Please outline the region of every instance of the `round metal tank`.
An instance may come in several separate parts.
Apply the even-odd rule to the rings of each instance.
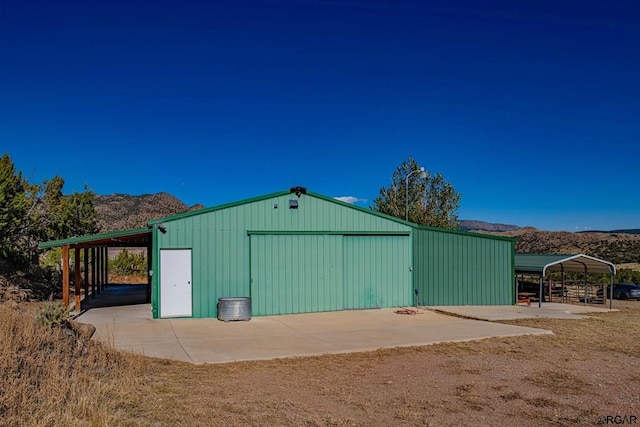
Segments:
[[[231,321],[247,321],[251,319],[251,298],[245,297],[222,297],[218,299],[217,309],[218,313],[218,319],[226,322]]]

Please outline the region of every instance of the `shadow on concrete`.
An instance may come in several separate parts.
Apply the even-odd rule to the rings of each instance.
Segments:
[[[604,313],[617,310],[610,310],[607,308],[581,305],[547,302],[543,302],[541,308],[536,304],[531,306],[521,305],[497,306],[430,306],[425,309],[469,319],[492,321],[511,320],[536,318],[575,319],[587,318],[589,313]]]
[[[98,294],[81,302],[82,312],[93,308],[123,306],[149,303],[148,285],[144,284],[131,285],[121,284],[113,284],[106,287]]]

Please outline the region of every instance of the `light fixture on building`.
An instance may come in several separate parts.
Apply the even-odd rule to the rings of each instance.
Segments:
[[[420,167],[420,168],[411,172],[406,176],[405,183],[405,220],[409,221],[408,220],[408,184],[409,178],[412,174],[416,173],[420,173],[419,177],[423,179],[427,177],[427,174],[424,167]]]

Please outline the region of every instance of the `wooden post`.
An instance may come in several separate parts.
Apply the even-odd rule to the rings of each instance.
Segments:
[[[75,311],[80,313],[81,295],[81,275],[80,266],[81,260],[80,255],[80,251],[77,247],[74,250],[74,290],[75,294],[74,295]]]
[[[101,248],[97,246],[96,251],[96,284],[97,294],[99,295],[101,292]]]
[[[63,286],[62,293],[63,303],[67,308],[69,305],[69,285],[70,287],[69,278],[69,246],[65,244],[62,248],[62,274],[63,278],[62,283],[62,288]]]
[[[96,248],[91,248],[91,275],[92,279],[91,282],[92,294],[92,298],[95,298],[96,292]]]
[[[152,269],[152,250],[151,245],[150,243],[147,247],[147,252],[146,250],[147,258],[147,289],[146,302],[149,303],[151,302],[151,293],[152,281],[152,277],[150,273]]]
[[[104,277],[104,265],[105,267],[104,258],[104,247],[100,247],[100,272],[101,278],[100,282],[101,286],[101,291],[102,289],[103,291],[105,282]]]
[[[85,301],[88,301],[89,296],[88,293],[88,276],[89,269],[88,256],[89,252],[88,248],[84,248],[84,276],[83,274],[84,279],[83,283],[84,287],[84,293]]]
[[[108,247],[105,247],[105,265],[104,269],[105,275],[105,280],[104,282],[107,287],[109,285],[108,270],[109,258],[109,254]]]

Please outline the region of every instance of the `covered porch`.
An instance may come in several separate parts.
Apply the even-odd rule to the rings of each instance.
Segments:
[[[61,247],[62,251],[61,262],[62,286],[62,298],[64,306],[71,307],[71,294],[73,294],[73,307],[75,312],[80,312],[82,308],[86,308],[96,296],[101,294],[109,283],[109,248],[145,248],[147,256],[147,282],[144,286],[146,295],[145,302],[149,302],[151,297],[151,278],[149,274],[151,267],[152,241],[150,229],[146,228],[133,229],[64,239],[40,243],[38,248],[45,249]],[[109,293],[113,297],[119,293]],[[73,290],[70,288],[73,277]],[[117,300],[111,302],[117,305]]]

